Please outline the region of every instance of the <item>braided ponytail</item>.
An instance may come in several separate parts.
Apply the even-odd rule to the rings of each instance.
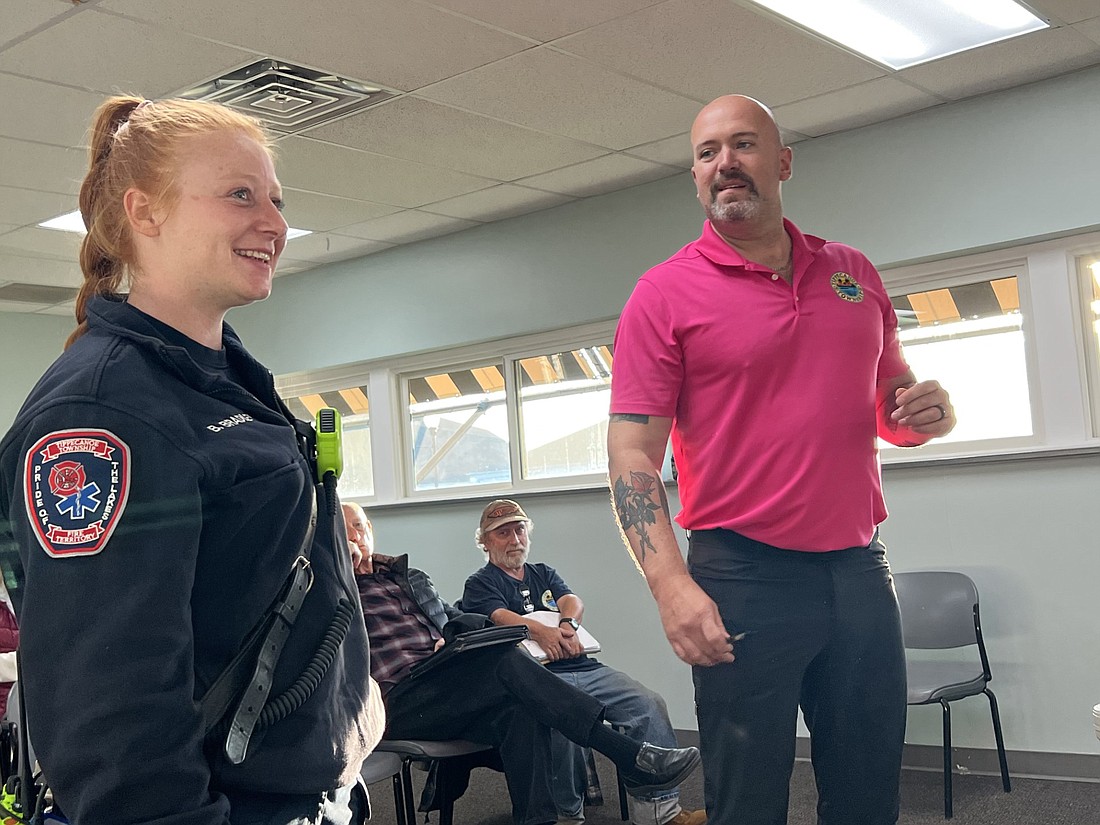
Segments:
[[[126,124],[131,114],[143,102],[140,98],[119,96],[110,98],[99,107],[94,115],[90,138],[89,169],[82,183],[79,195],[80,212],[87,231],[81,245],[79,259],[84,278],[76,299],[75,313],[77,326],[66,341],[66,349],[87,331],[86,306],[91,296],[115,294],[121,289],[125,275],[128,256],[120,248],[127,233],[121,224],[125,219],[120,192],[114,191],[118,176],[109,168],[116,135]]]

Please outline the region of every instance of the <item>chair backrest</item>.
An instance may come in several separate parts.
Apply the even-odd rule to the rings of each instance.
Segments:
[[[977,624],[978,593],[974,582],[963,573],[947,571],[922,571],[892,574],[900,609],[905,647],[913,649],[944,649],[979,644]]]

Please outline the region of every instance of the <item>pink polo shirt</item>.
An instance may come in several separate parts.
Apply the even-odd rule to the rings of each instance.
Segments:
[[[793,285],[789,285],[770,269],[744,259],[706,223],[700,238],[645,274],[637,284],[621,316],[615,338],[611,411],[674,418],[672,437],[682,509],[676,520],[686,529],[727,528],[767,544],[795,550],[824,551],[868,544],[875,528],[887,515],[881,488],[876,441],[876,383],[908,370],[897,341],[896,316],[875,267],[855,248],[802,234],[792,222],[784,221],[793,243]]]

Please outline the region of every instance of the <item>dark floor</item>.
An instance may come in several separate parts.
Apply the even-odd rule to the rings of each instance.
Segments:
[[[1100,783],[1090,783],[1013,778],[1013,793],[1003,794],[999,777],[967,775],[954,777],[954,825],[1100,825]],[[503,775],[488,769],[477,769],[472,775],[470,789],[455,805],[454,825],[511,825],[510,807]],[[934,771],[903,771],[900,825],[943,825],[942,776]],[[817,825],[814,810],[816,797],[810,765],[798,762],[792,779],[789,825]],[[598,756],[599,768],[605,799],[603,806],[586,808],[586,822],[590,825],[621,825],[613,767],[605,760]],[[396,823],[391,785],[385,782],[371,786],[375,825],[392,825]],[[682,804],[688,808],[702,807],[702,775],[697,771],[681,788]],[[417,794],[423,783],[424,773],[414,769],[413,778]],[[438,823],[437,814],[431,814],[431,823]],[[418,814],[418,823],[424,823],[424,814]]]

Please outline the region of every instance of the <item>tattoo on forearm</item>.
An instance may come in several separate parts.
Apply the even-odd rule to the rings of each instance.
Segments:
[[[612,491],[615,509],[624,537],[631,530],[635,531],[638,537],[639,563],[643,562],[647,551],[656,552],[656,548],[648,532],[647,526],[656,524],[657,512],[663,512],[666,519],[669,519],[669,508],[663,484],[660,479],[648,473],[631,471],[628,484],[621,475],[614,481]]]
[[[649,415],[633,414],[611,414],[609,418],[611,422],[621,421],[625,422],[643,424],[648,424],[650,419]]]

